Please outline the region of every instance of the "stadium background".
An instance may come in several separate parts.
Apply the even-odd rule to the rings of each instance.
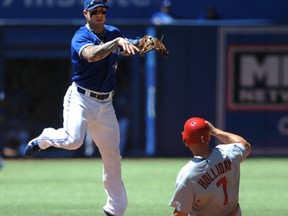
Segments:
[[[133,38],[149,33],[159,37],[165,34],[164,41],[171,54],[167,59],[152,52],[145,57],[120,58],[118,92],[115,98],[116,112],[120,118],[128,119],[129,124],[124,155],[131,156],[189,156],[190,154],[181,143],[181,133],[184,121],[191,116],[203,116],[220,127],[245,136],[254,146],[253,156],[288,156],[288,150],[288,30],[287,26],[288,14],[283,12],[288,8],[288,2],[283,0],[272,2],[267,0],[243,1],[212,1],[176,0],[172,1],[172,10],[178,19],[170,25],[154,26],[149,19],[153,13],[160,9],[161,0],[111,0],[107,23],[118,26],[126,36]],[[8,157],[21,157],[24,141],[38,135],[44,127],[62,127],[62,101],[67,87],[70,83],[70,41],[75,30],[85,22],[82,13],[82,0],[3,0],[0,4],[0,93],[1,151]],[[73,152],[51,149],[47,152],[38,157],[83,157],[84,148]],[[221,17],[221,20],[202,20],[207,4],[213,3]]]

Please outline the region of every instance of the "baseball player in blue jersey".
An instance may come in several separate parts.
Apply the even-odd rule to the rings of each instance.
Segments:
[[[33,157],[35,154],[52,146],[69,150],[74,150],[79,148],[83,143],[85,133],[88,127],[92,138],[100,151],[103,163],[103,175],[104,187],[107,194],[107,201],[103,209],[105,215],[123,216],[126,209],[128,202],[125,188],[122,182],[121,169],[121,157],[119,147],[120,138],[119,127],[112,102],[113,94],[116,83],[116,74],[118,58],[120,54],[125,55],[134,55],[140,50],[132,44],[132,40],[126,39],[116,27],[105,24],[106,18],[106,11],[108,8],[106,0],[85,0],[83,13],[88,23],[77,30],[72,39],[71,46],[71,58],[73,71],[72,82],[65,95],[63,105],[64,109],[63,114],[64,119],[63,124],[63,128],[56,130],[52,128],[47,128],[37,137],[29,142],[25,150],[25,157]]]
[[[203,215],[208,216],[241,216],[241,210],[238,202],[240,175],[240,164],[250,154],[251,148],[250,144],[241,136],[221,130],[213,126],[210,122],[198,117],[194,117],[187,120],[184,125],[184,130],[182,133],[182,138],[185,146],[189,148],[193,154],[193,158],[181,169],[177,177],[176,184],[176,189],[170,202],[170,206],[174,207],[173,216],[198,216]],[[209,145],[211,135],[223,142],[212,149]]]

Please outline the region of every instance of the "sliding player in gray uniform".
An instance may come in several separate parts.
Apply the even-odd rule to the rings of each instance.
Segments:
[[[192,151],[194,157],[180,171],[177,177],[176,184],[176,189],[169,205],[175,208],[172,216],[196,216],[200,215],[211,216],[241,216],[241,211],[238,202],[240,175],[240,164],[250,154],[251,148],[250,144],[241,136],[221,130],[213,126],[210,122],[198,117],[189,118],[185,123],[182,135],[183,143]],[[212,149],[209,145],[211,135],[220,140],[223,144],[218,145]]]
[[[122,35],[118,28],[105,24],[106,18],[107,0],[85,0],[83,14],[85,16],[87,23],[79,28],[73,36],[71,44],[71,59],[73,71],[72,84],[67,91],[64,99],[64,103],[63,118],[64,116],[63,128],[56,130],[52,128],[48,128],[44,129],[40,136],[30,141],[26,147],[25,152],[25,157],[32,157],[37,153],[50,147],[50,146],[72,150],[78,149],[83,143],[85,133],[88,127],[91,136],[100,151],[103,163],[103,175],[104,187],[107,194],[107,202],[103,208],[105,215],[123,216],[126,209],[128,202],[125,188],[122,182],[121,167],[121,157],[119,147],[120,138],[119,127],[112,102],[113,95],[116,84],[116,73],[119,55],[134,55],[140,50]]]

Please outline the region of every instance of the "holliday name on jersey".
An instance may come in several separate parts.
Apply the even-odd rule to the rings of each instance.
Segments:
[[[210,184],[219,176],[231,170],[231,161],[228,159],[224,160],[224,161],[217,164],[209,170],[203,175],[201,177],[197,182],[198,183],[205,189],[207,189]]]

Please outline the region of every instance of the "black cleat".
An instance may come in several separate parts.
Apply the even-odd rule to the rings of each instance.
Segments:
[[[41,150],[38,144],[38,140],[36,139],[34,139],[30,141],[27,145],[24,151],[24,155],[26,158],[30,158],[34,156],[36,154],[41,151]]]
[[[106,216],[115,216],[107,212],[103,209],[103,213],[104,212]]]

